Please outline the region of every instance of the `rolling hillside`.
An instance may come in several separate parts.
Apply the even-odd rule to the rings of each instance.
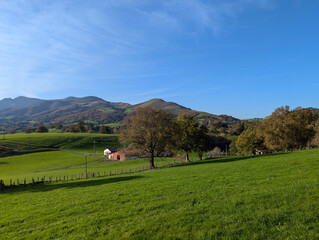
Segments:
[[[195,111],[191,109],[172,102],[167,102],[161,99],[153,99],[140,104],[132,105],[128,103],[117,103],[109,102],[97,97],[90,96],[81,98],[69,97],[64,99],[52,100],[29,99],[29,98],[22,97],[12,100],[14,104],[8,103],[8,99],[4,99],[0,101],[0,106],[3,106],[0,110],[0,124],[9,126],[13,126],[16,124],[27,126],[31,124],[36,125],[40,123],[44,124],[53,123],[71,124],[79,120],[91,121],[96,124],[108,124],[121,122],[127,115],[129,113],[140,107],[152,107],[158,109],[165,109],[176,115],[183,114],[190,114],[195,115],[198,120],[208,119],[229,122],[235,122],[239,120],[230,116],[224,115],[219,115],[219,116],[207,113]]]
[[[77,181],[65,182],[14,188],[0,193],[0,235],[2,239],[319,239],[319,190],[319,168],[318,149],[312,150],[262,156],[233,157],[195,162],[184,166],[168,168],[159,170]],[[9,159],[7,165],[12,164]]]

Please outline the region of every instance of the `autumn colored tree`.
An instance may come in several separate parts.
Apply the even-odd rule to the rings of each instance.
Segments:
[[[154,158],[156,154],[164,151],[174,143],[175,130],[176,128],[174,120],[174,115],[166,111],[162,110],[158,110],[151,108],[148,107],[144,108],[136,108],[136,115],[129,115],[124,121],[120,133],[120,139],[121,143],[132,149],[145,151],[149,157],[150,163],[150,168],[155,168],[154,162]]]
[[[290,110],[289,106],[284,107],[278,108],[268,117],[261,123],[257,130],[257,134],[263,137],[266,147],[269,149],[277,151],[282,151],[298,149],[307,146],[308,142],[314,137],[315,133],[314,123],[315,119],[313,113],[307,109],[298,108],[294,110]]]
[[[239,153],[245,155],[250,154],[254,154],[255,150],[257,149],[264,148],[264,143],[263,138],[257,135],[257,126],[249,126],[245,131],[241,133],[241,134],[237,139],[236,144],[236,148]]]

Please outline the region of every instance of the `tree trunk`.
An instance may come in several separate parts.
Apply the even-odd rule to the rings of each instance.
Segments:
[[[199,160],[202,160],[203,153],[202,152],[198,152]]]
[[[190,153],[186,152],[186,162],[190,162],[189,159],[189,154]]]
[[[155,168],[154,161],[154,155],[155,154],[151,153],[150,162],[150,169],[154,169]]]

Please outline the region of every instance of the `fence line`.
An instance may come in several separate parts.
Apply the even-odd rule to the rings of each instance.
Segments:
[[[32,177],[31,182],[27,183],[26,177],[22,180],[24,181],[20,183],[20,179],[16,179],[15,183],[14,179],[10,179],[10,181],[9,185],[5,185],[3,180],[0,180],[0,191],[5,191],[3,190],[8,189],[16,187],[20,187],[33,186],[37,184],[40,184],[56,182],[66,182],[80,180],[85,179],[102,177],[111,176],[115,176],[129,174],[139,172],[143,172],[151,170],[155,170],[159,169],[188,164],[188,162],[175,162],[170,164],[164,165],[159,167],[157,166],[156,165],[154,169],[147,167],[149,168],[145,168],[145,166],[139,167],[141,168],[137,168],[126,170],[117,170],[111,171],[107,174],[106,170],[104,172],[100,174],[100,172],[90,172],[86,175],[85,173],[77,174],[65,175],[59,176],[55,176],[55,179],[53,176],[49,176],[47,179],[46,176],[41,177],[43,178],[37,177],[36,179]]]

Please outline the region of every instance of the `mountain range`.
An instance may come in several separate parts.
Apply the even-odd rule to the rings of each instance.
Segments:
[[[128,103],[116,102],[109,102],[97,97],[91,96],[79,98],[73,97],[69,97],[62,99],[50,100],[46,100],[34,98],[22,97],[18,97],[14,99],[6,98],[0,101],[0,124],[5,125],[14,125],[18,123],[24,123],[24,125],[36,124],[55,123],[70,124],[80,120],[90,121],[95,124],[102,124],[119,123],[126,117],[128,113],[139,107],[152,107],[156,109],[164,109],[176,115],[183,114],[191,114],[201,121],[214,121],[216,120],[229,123],[230,122],[238,122],[240,120],[226,115],[216,115],[204,112],[201,112],[190,109],[173,102],[167,102],[161,99],[156,98],[142,103],[133,105]]]

